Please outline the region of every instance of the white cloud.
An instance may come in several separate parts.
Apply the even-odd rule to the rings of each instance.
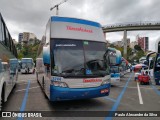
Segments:
[[[68,0],[67,2],[60,6],[59,7],[59,14],[63,16],[82,18],[91,20],[99,22],[103,25],[119,23],[143,21],[160,21],[160,13],[159,15],[160,1],[158,0],[103,0],[97,0],[99,1],[91,0]],[[10,32],[12,37],[16,39],[18,38],[18,36],[19,32],[23,32],[27,31],[32,32],[36,34],[38,38],[41,38],[45,30],[45,27],[48,20],[51,15],[55,15],[56,11],[57,10],[50,11],[50,8],[58,3],[62,1],[63,0],[7,0],[0,0],[0,11],[2,14],[5,20]],[[128,32],[128,36],[132,41],[134,40],[136,35],[140,33],[140,36],[146,36],[150,37],[149,39],[154,42],[157,37],[159,37],[159,32],[155,31],[151,31],[145,32],[138,31],[134,32]],[[107,38],[111,41],[115,41],[120,40],[123,38],[123,32],[114,32],[116,33],[111,33],[107,34]],[[155,49],[154,48],[151,44],[150,47],[151,49]]]

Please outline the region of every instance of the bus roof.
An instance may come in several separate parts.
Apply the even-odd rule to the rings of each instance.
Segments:
[[[52,16],[49,21],[47,25],[46,31],[46,35],[48,35],[50,32],[50,38],[54,38],[69,39],[85,40],[96,41],[102,42],[106,42],[105,38],[101,25],[97,22],[82,19],[66,17]]]
[[[9,59],[10,61],[15,60],[19,61],[18,60],[17,58],[12,58],[14,59]]]
[[[51,19],[52,22],[65,22],[76,23],[81,24],[88,25],[96,27],[103,27],[97,22],[91,21],[77,18],[63,17],[56,16],[52,16]]]

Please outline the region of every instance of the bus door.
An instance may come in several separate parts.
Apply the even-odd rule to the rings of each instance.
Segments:
[[[6,85],[6,94],[4,95],[8,96],[11,91],[13,87],[13,79],[10,79],[10,75],[9,66],[7,62],[2,62],[2,79],[5,81]]]
[[[10,59],[9,65],[9,69],[10,73],[9,71],[10,75],[10,80],[14,83],[12,85],[14,86],[15,85],[18,78],[18,64],[19,66],[18,60],[14,59]]]
[[[43,56],[44,70],[45,68],[42,80],[42,86],[47,96],[50,97],[50,92],[51,78],[51,71],[50,60],[50,56],[49,58],[50,54],[50,48],[49,45],[45,46],[43,48],[43,53],[44,51]]]

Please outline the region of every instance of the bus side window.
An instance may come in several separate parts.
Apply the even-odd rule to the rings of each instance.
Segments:
[[[157,60],[156,66],[159,67],[160,67],[160,57],[158,55]]]
[[[6,64],[2,63],[2,72],[4,72],[8,71],[8,63],[4,63]]]
[[[47,75],[50,73],[50,64],[45,64],[45,71]]]
[[[0,74],[2,71],[2,64],[0,60]]]

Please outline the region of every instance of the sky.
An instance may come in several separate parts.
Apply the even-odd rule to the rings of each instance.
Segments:
[[[160,22],[160,13],[159,15],[160,7],[160,0],[69,0],[63,4],[59,8],[59,15],[62,16],[73,17],[91,20],[94,21],[99,22],[102,26],[110,24],[124,23],[133,22],[144,22],[142,21]],[[50,16],[56,15],[56,11],[54,8],[51,12],[50,8],[64,0],[0,0],[0,11],[2,15],[11,34],[12,38],[18,40],[18,34],[24,32],[31,32],[35,34],[40,40],[44,34],[46,24]],[[149,49],[155,51],[155,40],[160,37],[160,31],[134,31],[130,32],[127,32],[127,36],[132,40],[130,41],[135,41],[136,36],[138,33],[140,37],[149,37]],[[115,32],[106,34],[106,39],[112,42],[120,40],[123,38],[123,32]]]

